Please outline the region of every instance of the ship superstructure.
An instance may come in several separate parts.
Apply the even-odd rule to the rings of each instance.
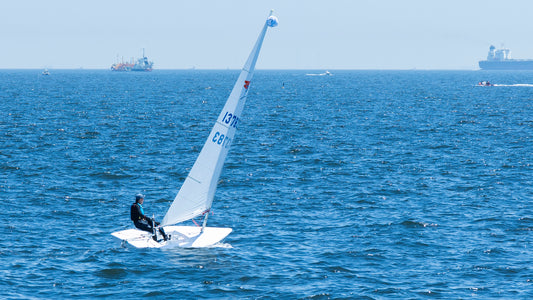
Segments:
[[[506,48],[498,49],[497,50],[495,46],[491,45],[488,52],[487,59],[479,62],[479,68],[486,70],[533,70],[533,60],[529,59],[512,59],[510,50]]]

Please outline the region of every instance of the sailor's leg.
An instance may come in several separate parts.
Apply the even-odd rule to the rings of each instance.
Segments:
[[[162,235],[165,241],[169,239],[169,238],[166,234],[163,228],[164,227],[158,227],[159,231]]]
[[[137,229],[138,227],[138,229],[152,233],[153,233],[153,230],[151,226],[143,222],[135,222],[134,224]]]

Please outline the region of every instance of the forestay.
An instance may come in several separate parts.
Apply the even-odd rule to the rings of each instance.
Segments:
[[[271,13],[262,30],[251,53],[250,54],[224,107],[212,129],[196,161],[177,195],[166,214],[161,225],[165,226],[174,224],[194,218],[210,210],[224,162],[234,137],[245,102],[257,59],[268,27],[278,26],[277,20]]]

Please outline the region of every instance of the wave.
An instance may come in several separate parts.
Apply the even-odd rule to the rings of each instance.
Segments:
[[[494,86],[509,87],[533,87],[533,84],[494,84]]]
[[[307,76],[324,76],[333,75],[328,71],[324,72],[326,73],[309,73],[305,75]]]
[[[438,227],[438,224],[421,222],[408,220],[403,222],[399,224],[408,227]]]

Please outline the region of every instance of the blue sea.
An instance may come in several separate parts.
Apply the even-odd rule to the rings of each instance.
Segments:
[[[41,70],[0,70],[0,194],[3,223],[0,227],[0,298],[9,299],[357,299],[533,299],[533,72],[445,71],[331,71],[333,76],[319,76],[323,71],[257,70],[233,145],[220,179],[208,226],[231,227],[233,231],[219,247],[196,249],[138,249],[124,245],[110,233],[133,227],[128,214],[136,192],[145,194],[145,212],[161,220],[187,175],[239,74],[237,70],[156,70],[150,73],[115,73],[105,70],[50,70],[51,76],[41,76]],[[476,86],[483,79],[498,85],[489,87]]]

